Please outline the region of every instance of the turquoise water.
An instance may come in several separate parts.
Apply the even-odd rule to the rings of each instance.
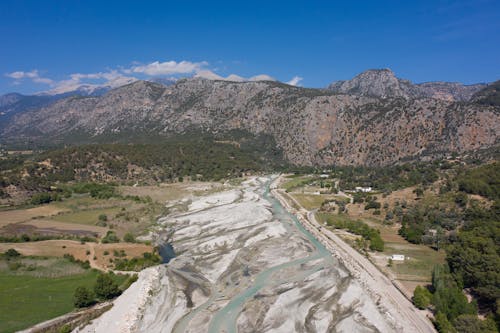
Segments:
[[[305,229],[295,216],[286,211],[279,201],[269,194],[269,189],[270,181],[265,184],[264,198],[269,201],[272,205],[273,214],[279,221],[287,226],[291,225],[310,241],[315,246],[315,251],[309,256],[278,265],[265,270],[258,274],[250,287],[234,297],[231,300],[225,307],[219,310],[211,320],[208,331],[210,333],[218,333],[222,332],[233,333],[237,333],[237,319],[246,301],[252,298],[264,287],[289,282],[301,280],[310,275],[324,268],[325,261],[307,270],[302,271],[296,275],[287,277],[286,280],[274,280],[270,279],[273,273],[294,266],[300,265],[318,259],[324,258],[330,261],[333,259],[327,249],[310,233]]]

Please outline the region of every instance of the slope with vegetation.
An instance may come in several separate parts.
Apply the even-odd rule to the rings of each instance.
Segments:
[[[469,158],[451,158],[429,163],[404,164],[383,168],[355,167],[334,167],[328,170],[317,170],[330,177],[315,175],[304,176],[294,175],[287,183],[289,194],[301,202],[311,203],[311,209],[317,208],[319,219],[329,225],[361,235],[353,244],[364,250],[373,241],[370,236],[379,235],[385,246],[381,247],[385,254],[370,253],[370,257],[383,269],[388,271],[402,281],[404,285],[415,289],[413,299],[416,307],[433,310],[436,326],[440,332],[497,332],[500,304],[500,165],[499,161],[483,162]],[[396,253],[406,256],[404,262],[387,261],[387,256]],[[355,192],[354,187],[372,187],[372,192]],[[346,192],[350,193],[353,203],[347,203],[342,195]],[[369,242],[362,245],[362,239]]]
[[[359,86],[365,88],[379,86],[381,94],[365,94],[356,90],[336,91],[295,87],[276,82],[235,82],[207,80],[199,78],[183,79],[168,87],[149,82],[140,81],[115,89],[100,97],[72,97],[61,100],[47,107],[27,112],[12,118],[0,132],[0,141],[10,145],[35,147],[39,145],[100,142],[120,142],[133,143],[165,139],[194,130],[218,135],[237,130],[271,137],[290,163],[300,165],[386,165],[401,161],[441,157],[452,152],[462,153],[484,149],[498,145],[499,107],[492,104],[466,101],[474,89],[453,87],[447,90],[460,101],[435,98],[434,94],[400,94],[398,89],[393,90],[393,83],[399,81],[392,72],[388,75],[383,71],[375,71],[363,78]],[[488,100],[496,99],[494,91]]]

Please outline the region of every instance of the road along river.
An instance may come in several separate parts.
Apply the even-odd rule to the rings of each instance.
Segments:
[[[83,330],[87,332],[207,332],[211,333],[232,332],[422,332],[408,323],[396,308],[387,307],[388,302],[381,302],[379,296],[368,290],[315,237],[268,192],[272,176],[251,179],[230,190],[192,199],[186,212],[172,214],[161,219],[163,241],[171,243],[177,256],[166,265],[150,268],[141,273],[137,282],[116,300],[114,308]]]

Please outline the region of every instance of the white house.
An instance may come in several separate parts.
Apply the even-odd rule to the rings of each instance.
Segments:
[[[364,193],[370,192],[372,191],[372,187],[355,187],[356,192],[366,192]]]
[[[389,257],[389,258],[394,261],[403,261],[405,260],[405,256],[401,254],[394,254]]]
[[[329,174],[321,174],[320,177],[321,178],[325,179],[329,178]]]

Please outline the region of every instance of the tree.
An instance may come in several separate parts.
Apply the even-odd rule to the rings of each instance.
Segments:
[[[477,306],[474,302],[469,303],[466,296],[463,293],[461,289],[457,284],[450,272],[448,265],[444,265],[436,265],[433,270],[432,276],[432,280],[434,292],[432,299],[432,304],[434,305],[436,312],[439,312],[447,316],[448,320],[452,321],[459,316],[465,314],[477,314]]]
[[[384,249],[384,242],[380,236],[380,235],[378,232],[374,231],[372,232],[371,232],[369,237],[370,241],[370,249],[376,251],[382,252]]]
[[[458,333],[497,333],[498,331],[496,327],[495,322],[489,318],[485,320],[480,320],[477,315],[460,315],[453,321],[453,325]]]
[[[440,312],[438,312],[435,317],[434,323],[439,333],[457,333],[457,332],[450,322],[448,320],[446,315]]]
[[[119,288],[116,282],[112,278],[110,274],[100,274],[98,277],[94,286],[94,291],[96,295],[100,298],[105,299],[110,299],[120,294]]]
[[[460,288],[456,284],[443,287],[439,287],[433,295],[432,302],[437,312],[440,312],[446,315],[449,320],[451,321],[463,314],[477,314],[477,305],[473,302],[474,303],[469,303],[466,296],[465,296]]]
[[[76,288],[74,295],[74,306],[78,308],[86,307],[92,305],[94,302],[93,296],[90,290],[89,290],[85,287],[81,286]]]
[[[100,214],[98,217],[99,221],[106,222],[108,219],[106,214]]]
[[[420,309],[424,309],[428,307],[430,304],[432,296],[428,289],[421,286],[417,286],[414,291],[413,302],[416,307]]]

